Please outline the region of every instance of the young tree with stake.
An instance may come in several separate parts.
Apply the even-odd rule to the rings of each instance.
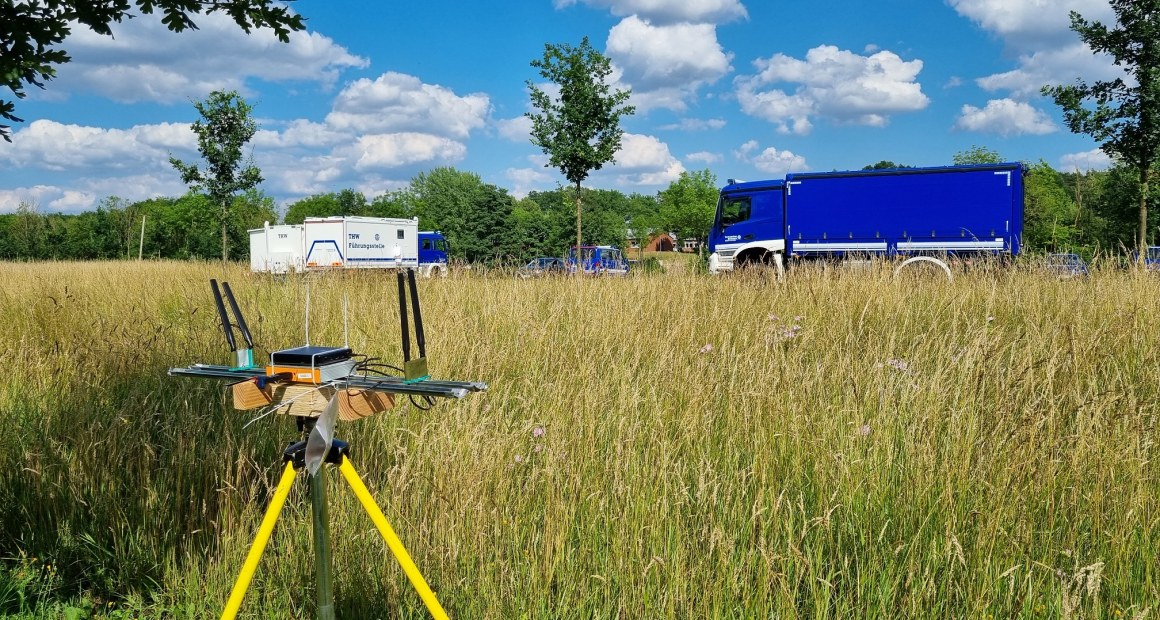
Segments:
[[[559,87],[559,95],[556,99],[536,86],[531,80],[527,81],[533,105],[539,112],[525,114],[533,123],[531,141],[550,157],[548,166],[555,167],[576,189],[576,232],[577,260],[582,243],[581,226],[581,183],[592,171],[601,169],[604,164],[615,162],[615,154],[620,150],[623,131],[618,124],[622,116],[634,114],[636,108],[625,104],[632,91],[613,90],[606,81],[612,71],[609,59],[591,46],[586,36],[579,46],[546,44],[543,58],[529,63],[539,70],[541,76]]]
[[[196,164],[186,164],[170,155],[170,162],[181,174],[182,180],[194,191],[205,191],[213,205],[220,207],[223,263],[228,261],[228,240],[227,231],[229,211],[235,195],[254,188],[263,181],[260,170],[249,160],[242,166],[243,148],[257,131],[258,125],[251,115],[252,109],[235,91],[227,92],[213,91],[205,101],[197,101],[193,104],[202,117],[190,127],[198,135],[198,149],[206,163],[205,171],[200,170]]]
[[[1087,134],[1101,143],[1101,149],[1107,154],[1132,166],[1138,174],[1140,185],[1138,223],[1136,243],[1139,261],[1147,254],[1147,212],[1150,182],[1155,178],[1160,149],[1160,0],[1111,0],[1110,4],[1116,16],[1117,27],[1111,29],[1100,22],[1089,22],[1076,12],[1071,12],[1071,28],[1094,53],[1107,53],[1136,84],[1131,86],[1123,77],[1110,81],[1098,81],[1090,86],[1080,80],[1069,86],[1045,86],[1041,92],[1052,97],[1063,110],[1066,124],[1073,133]],[[1095,102],[1094,109],[1083,105],[1088,100]]]

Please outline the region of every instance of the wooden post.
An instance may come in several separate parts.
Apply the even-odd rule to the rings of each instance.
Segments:
[[[142,218],[142,222],[140,235],[139,248],[139,255],[138,260],[140,261],[142,260],[143,244],[143,238],[145,229],[145,225],[146,215],[143,214]]]

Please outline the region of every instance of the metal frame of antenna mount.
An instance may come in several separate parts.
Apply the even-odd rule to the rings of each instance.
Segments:
[[[406,278],[401,271],[397,276],[404,370],[404,377],[353,374],[327,383],[362,390],[431,398],[465,398],[469,393],[487,390],[487,383],[437,380],[429,378],[424,329],[414,270],[407,269]],[[222,281],[222,289],[236,320],[236,326],[249,348],[238,349],[231,322],[216,280],[211,280],[211,287],[227,343],[235,356],[236,367],[202,364],[168,369],[171,376],[232,380],[236,383],[253,380],[260,390],[268,383],[284,381],[294,383],[288,373],[270,375],[267,369],[253,366],[253,339],[228,283]],[[336,465],[373,521],[435,620],[447,620],[447,615],[351,464],[347,443],[334,440],[324,462]],[[223,620],[234,620],[297,472],[303,468],[306,442],[299,442],[287,449],[283,457],[285,464],[281,478],[222,616]],[[318,615],[321,620],[334,620],[334,614],[325,479],[321,469],[316,475],[310,476],[310,484],[317,584]],[[410,327],[407,314],[407,292],[409,288],[419,357],[411,359]],[[306,341],[309,346],[309,288],[306,290]],[[316,419],[299,417],[299,428],[313,427]],[[344,341],[347,341],[346,298],[344,294]]]

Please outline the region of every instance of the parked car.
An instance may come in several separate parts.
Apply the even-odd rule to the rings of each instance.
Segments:
[[[517,277],[526,278],[565,274],[567,271],[564,259],[552,257],[540,257],[533,260],[526,265],[518,269],[516,273]]]
[[[1160,272],[1160,246],[1149,246],[1147,253],[1144,258],[1145,268],[1148,271],[1155,271]],[[1139,256],[1138,252],[1133,251],[1131,254],[1131,262],[1134,266]]]
[[[1046,267],[1048,271],[1062,278],[1069,278],[1077,276],[1086,276],[1090,275],[1087,263],[1078,254],[1062,253],[1048,255],[1046,261]]]
[[[622,251],[614,246],[580,246],[579,261],[577,261],[577,254],[575,246],[571,249],[567,262],[568,273],[575,273],[578,267],[584,274],[599,275],[608,275],[625,276],[629,271],[629,264]]]

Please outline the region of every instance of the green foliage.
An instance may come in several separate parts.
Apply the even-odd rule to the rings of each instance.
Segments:
[[[882,160],[874,164],[865,166],[861,170],[876,170],[899,169],[913,168],[914,167],[902,164],[898,164],[892,161],[886,160]]]
[[[620,149],[623,132],[619,125],[620,117],[635,113],[635,107],[624,105],[632,91],[612,91],[606,80],[613,73],[609,59],[591,46],[586,36],[579,46],[545,44],[543,59],[530,62],[532,67],[539,69],[540,76],[561,88],[557,101],[528,79],[527,83],[533,104],[539,112],[524,114],[533,121],[532,142],[550,156],[549,165],[557,168],[571,184],[580,184],[592,170],[599,170],[606,163],[613,162],[615,154]]]
[[[531,66],[538,69],[541,76],[559,87],[559,97],[555,99],[528,79],[527,83],[533,105],[539,112],[525,114],[532,122],[532,143],[549,156],[549,165],[556,168],[576,189],[576,244],[581,245],[581,184],[593,170],[600,170],[604,164],[614,162],[615,154],[620,150],[623,131],[619,124],[621,116],[635,114],[635,108],[626,104],[632,91],[612,90],[607,81],[612,72],[610,60],[591,46],[585,36],[579,46],[545,44],[543,59],[531,61]]]
[[[660,230],[675,232],[680,239],[695,239],[703,243],[707,238],[714,218],[718,196],[717,177],[708,169],[692,172],[682,172],[678,180],[672,182],[669,187],[660,192],[661,222]]]
[[[1023,242],[1031,247],[1052,252],[1073,250],[1078,243],[1078,211],[1074,197],[1065,185],[1064,178],[1042,160],[1031,167],[1025,179],[1025,214]]]
[[[990,164],[1003,163],[1004,160],[998,151],[993,150],[983,146],[972,145],[969,149],[957,152],[953,157],[953,165]]]
[[[1097,81],[1090,86],[1081,80],[1070,86],[1044,86],[1041,92],[1054,98],[1056,104],[1063,109],[1065,122],[1072,132],[1086,134],[1101,143],[1101,149],[1111,157],[1126,162],[1135,169],[1140,183],[1136,245],[1140,251],[1147,246],[1149,187],[1156,174],[1156,166],[1160,157],[1160,25],[1160,0],[1112,0],[1110,4],[1116,16],[1117,27],[1111,28],[1099,22],[1089,22],[1075,11],[1071,12],[1071,28],[1094,54],[1108,54],[1130,79],[1119,78],[1109,81]],[[1094,109],[1084,106],[1089,101],[1095,104]]]
[[[75,260],[136,258],[142,218],[146,221],[143,254],[148,257],[184,259],[212,257],[220,251],[220,231],[215,209],[206,195],[190,193],[178,198],[154,198],[133,203],[114,197],[103,200],[95,210],[73,215],[39,213],[33,204],[22,204],[15,214],[0,216],[0,259]],[[253,190],[234,198],[226,232],[231,244],[238,248],[235,259],[247,259],[249,250],[247,229],[260,228],[265,221],[277,221],[277,214],[273,198],[261,192]]]
[[[195,100],[194,105],[201,117],[190,127],[198,137],[198,149],[206,163],[204,172],[195,164],[187,164],[171,156],[169,163],[180,172],[182,180],[195,192],[205,192],[213,204],[220,206],[221,258],[227,262],[229,254],[228,232],[230,215],[229,209],[236,194],[252,190],[263,181],[260,170],[253,165],[252,157],[242,166],[243,149],[259,128],[252,116],[252,107],[235,92],[213,91],[204,102]]]
[[[7,87],[18,100],[24,98],[26,84],[44,88],[43,82],[55,77],[56,67],[71,60],[66,50],[57,48],[79,23],[100,35],[112,36],[110,24],[132,17],[130,0],[108,0],[97,2],[74,0],[52,0],[45,2],[13,2],[9,0],[0,4],[0,86]],[[198,28],[191,16],[218,11],[226,13],[248,34],[252,28],[271,28],[282,42],[288,42],[290,32],[304,30],[304,18],[290,12],[283,2],[272,0],[133,0],[141,14],[151,14],[156,10],[163,14],[162,21],[169,30],[176,32]],[[20,123],[24,120],[14,115],[15,107],[13,102],[0,99],[0,118]],[[0,124],[0,137],[10,142],[9,126]]]
[[[479,175],[445,166],[426,172],[421,172],[411,180],[410,191],[414,197],[414,215],[420,217],[420,228],[438,230],[449,240],[452,255],[472,262],[493,260],[518,254],[520,243],[515,228],[510,225],[514,202],[505,189],[483,183]]]
[[[363,194],[352,189],[345,189],[337,193],[316,194],[289,204],[284,219],[285,224],[302,224],[307,217],[356,216],[368,215],[369,205]]]

